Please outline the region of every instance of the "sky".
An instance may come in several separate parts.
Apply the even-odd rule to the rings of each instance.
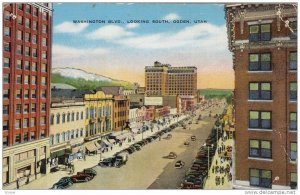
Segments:
[[[69,67],[78,68],[112,78],[133,82],[137,82],[144,86],[144,66],[152,66],[155,61],[170,64],[174,66],[196,66],[198,74],[198,88],[212,88],[233,89],[234,76],[232,66],[232,58],[227,46],[227,34],[223,4],[161,3],[53,3],[53,58],[52,67]],[[78,20],[98,20],[106,23],[74,23]],[[170,23],[155,23],[158,21],[167,21]],[[177,23],[181,21],[189,21],[189,23]],[[120,23],[108,23],[109,20]],[[150,23],[138,23],[146,20]]]

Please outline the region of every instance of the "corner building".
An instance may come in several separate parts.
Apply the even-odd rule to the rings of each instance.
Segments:
[[[229,47],[233,57],[233,68],[235,72],[235,82],[234,99],[236,136],[235,147],[235,173],[234,184],[236,189],[257,189],[261,188],[284,189],[297,188],[297,26],[297,9],[291,4],[229,4],[225,6]]]
[[[2,180],[4,189],[12,189],[16,188],[16,180],[18,180],[19,186],[23,185],[27,180],[31,181],[49,172],[49,122],[48,122],[50,106],[50,81],[51,59],[52,25],[52,4],[48,3],[3,3],[3,106],[3,159]]]

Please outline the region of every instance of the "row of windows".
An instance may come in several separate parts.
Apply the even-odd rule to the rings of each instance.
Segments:
[[[50,145],[52,145],[62,143],[66,141],[81,137],[83,137],[83,128],[79,129],[81,130],[77,129],[76,131],[74,130],[63,132],[60,134],[59,133],[54,136],[55,135],[50,135],[49,138],[50,138],[49,142],[50,140]],[[54,139],[55,137],[55,141]]]
[[[24,60],[26,61],[20,60],[16,60],[16,66],[14,66],[18,69],[23,69],[24,67],[24,70],[30,70],[30,61]],[[3,58],[3,67],[6,68],[10,68],[11,61],[10,58]],[[31,71],[37,71],[37,63],[35,62],[31,62]],[[41,72],[47,72],[47,64],[43,63],[41,65]]]
[[[20,104],[16,104],[15,110],[15,114],[25,114],[29,113],[29,104],[25,104],[24,103],[23,108],[22,110],[22,105]],[[8,115],[9,113],[9,106],[11,105],[3,105],[3,115]],[[40,105],[40,111],[42,112],[46,112],[46,105],[47,104],[43,103],[41,104]],[[36,112],[36,104],[31,104],[31,112]]]
[[[97,109],[96,107],[86,108],[86,119],[90,118],[88,117],[92,118],[96,118],[97,116],[97,110],[98,112],[98,117],[110,116],[112,111],[112,110],[111,106],[105,106]]]
[[[25,56],[31,56],[35,58],[39,57],[38,56],[37,49],[35,48],[31,48],[26,46],[25,49]],[[10,43],[6,42],[3,42],[4,46],[3,47],[4,51],[9,52],[11,51],[11,47]],[[16,48],[16,54],[21,55],[23,55],[23,49],[22,45],[17,45]],[[42,54],[42,59],[46,60],[47,58],[47,51],[43,51],[41,52]],[[31,53],[30,55],[30,51],[31,49]]]
[[[8,89],[4,89],[3,92],[3,99],[5,100],[9,99],[10,94],[10,90]],[[20,99],[22,98],[22,89],[17,89],[15,93],[15,97],[16,99]],[[24,89],[23,92],[24,90],[23,98],[25,99],[29,99],[29,91],[28,89]],[[32,99],[36,98],[36,90],[32,89],[34,90],[30,90],[31,92],[31,97]],[[45,98],[47,97],[46,90],[41,90],[41,98]]]
[[[271,112],[267,111],[249,111],[249,128],[260,129],[271,129],[272,127],[272,121]],[[289,130],[293,131],[297,130],[297,113],[295,112],[291,112],[289,115]]]
[[[16,144],[25,143],[29,141],[34,141],[36,138],[36,132],[33,131],[29,132],[23,133],[23,140],[21,140],[21,134],[19,134],[15,135],[14,139],[14,143],[12,144]],[[3,147],[7,147],[8,145],[8,137],[3,137]],[[45,138],[45,130],[41,130],[40,133],[40,138]]]
[[[251,71],[271,71],[272,69],[271,57],[271,53],[252,53],[250,54],[249,55],[249,63],[248,70]],[[297,70],[297,52],[295,51],[289,53],[289,70]]]
[[[38,35],[36,34],[32,34],[34,35],[30,36],[30,33],[25,32],[25,33],[21,31],[22,30],[17,30],[17,40],[23,40],[24,34],[25,34],[25,42],[30,42],[31,39],[31,43],[36,44],[38,43]],[[9,27],[4,27],[4,35],[7,36],[11,36],[11,28]],[[43,37],[42,40],[42,46],[47,46],[47,38]],[[44,29],[45,33],[47,33],[47,29],[48,28]]]
[[[29,84],[29,76],[27,75],[20,75],[16,75],[16,79],[15,83],[18,84]],[[6,84],[10,83],[10,74],[3,74],[3,83]],[[31,83],[32,85],[36,85],[37,84],[36,81],[36,76],[31,76]],[[41,77],[41,85],[47,85],[47,81],[46,77]],[[24,80],[22,83],[22,76],[23,76]]]
[[[249,85],[249,100],[272,100],[272,90],[271,83],[269,82],[250,82]],[[289,85],[289,100],[294,101],[298,100],[297,99],[297,82],[290,82]]]
[[[26,11],[24,12],[30,14],[37,17],[39,12],[38,8],[27,4],[18,4],[17,7],[18,7],[18,11]],[[47,12],[43,11],[42,14],[42,19],[46,21],[48,20],[48,16],[49,14]],[[4,19],[6,20],[10,20],[11,17],[9,12],[7,11],[5,11],[4,14]],[[25,7],[25,10],[24,9]]]
[[[33,127],[36,126],[36,118],[30,118],[30,126],[29,123],[29,118],[23,118],[23,128]],[[22,119],[15,119],[15,129],[20,129],[22,127],[21,124]],[[40,117],[40,125],[46,125],[46,117]],[[4,131],[4,126],[5,125],[7,125],[7,126],[5,126],[7,128],[8,128],[8,125],[8,121],[4,121],[3,128]],[[7,129],[5,129],[7,130],[9,129]]]
[[[79,114],[79,112],[76,112],[76,119],[75,117],[75,113],[73,112],[71,113],[66,113],[68,114],[63,113],[61,118],[60,114],[57,114],[56,117],[56,124],[60,124],[60,119],[62,119],[61,122],[63,123],[73,121],[83,120],[83,116],[84,116],[83,112],[80,113],[80,117]],[[54,123],[54,116],[55,118],[54,114],[51,114],[50,119],[50,124],[53,125]]]

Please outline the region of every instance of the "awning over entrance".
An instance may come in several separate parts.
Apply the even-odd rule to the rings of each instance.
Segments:
[[[50,155],[51,158],[54,158],[59,157],[65,155],[65,149],[60,150],[55,152],[52,152]]]
[[[88,151],[91,152],[97,151],[97,147],[95,146],[94,142],[90,142],[92,143],[85,144],[87,145],[85,146]]]
[[[102,140],[102,141],[105,145],[105,147],[110,147],[111,146],[111,142],[110,144],[107,140]]]
[[[102,147],[98,142],[94,142],[95,145],[97,149],[101,149]]]

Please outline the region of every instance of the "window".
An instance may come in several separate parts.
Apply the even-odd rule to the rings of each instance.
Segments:
[[[21,90],[19,89],[17,90],[16,91],[16,99],[20,99],[21,97]]]
[[[45,138],[45,130],[41,130],[40,134],[40,138]]]
[[[297,189],[297,173],[295,173],[291,172],[290,177],[290,185],[291,189]]]
[[[9,27],[4,27],[4,36],[10,36],[11,32]]]
[[[16,67],[18,69],[22,69],[22,60],[17,60]]]
[[[42,25],[42,33],[46,33],[45,34],[48,32],[47,27],[46,25]]]
[[[32,29],[35,30],[37,30],[37,21],[32,21],[33,25]]]
[[[38,8],[34,7],[33,8],[33,14],[34,16],[38,16]]]
[[[13,143],[18,144],[21,142],[20,134],[19,134],[15,136],[15,142]]]
[[[47,59],[47,52],[46,51],[42,51],[42,59]]]
[[[42,64],[41,67],[41,71],[43,72],[47,72],[46,69],[47,69],[47,65],[46,64]]]
[[[24,133],[23,136],[23,140],[25,143],[28,142],[28,133]]]
[[[32,71],[36,71],[37,69],[36,62],[32,62],[32,66],[31,69]]]
[[[63,113],[62,116],[62,123],[65,123],[65,119],[66,119],[65,113]]]
[[[46,47],[47,45],[47,40],[48,39],[44,38],[42,40],[42,45]]]
[[[24,90],[24,98],[27,99],[29,98],[29,90],[25,89],[27,90]]]
[[[46,118],[44,117],[40,117],[40,125],[45,125]]]
[[[9,89],[4,89],[3,92],[3,99],[9,99]]]
[[[69,131],[66,132],[66,136],[65,140],[68,141],[69,139]]]
[[[21,75],[17,75],[16,78],[16,84],[22,84],[22,76]]]
[[[76,120],[79,120],[79,112],[77,112],[76,115]]]
[[[36,90],[31,90],[31,98],[34,98],[32,99],[36,98]]]
[[[37,35],[32,35],[32,42],[33,44],[37,44]]]
[[[26,4],[26,5],[25,9],[26,13],[31,13],[31,9],[30,5]]]
[[[21,120],[20,119],[16,119],[15,122],[15,129],[20,129],[21,125]]]
[[[297,52],[290,52],[289,55],[289,70],[297,70]]]
[[[5,67],[9,68],[10,66],[10,58],[3,58],[3,67]]]
[[[4,42],[4,51],[9,52],[10,52],[10,43],[6,42]]]
[[[24,104],[23,109],[23,113],[25,114],[29,112],[29,104]]]
[[[46,90],[41,90],[41,98],[46,98]]]
[[[70,137],[72,137],[69,139],[74,139],[74,130],[72,130],[71,133]]]
[[[272,171],[268,170],[254,169],[250,169],[250,186],[257,186],[261,187],[270,188],[272,187]]]
[[[36,58],[37,56],[37,49],[36,48],[32,48],[32,57]]]
[[[24,75],[24,84],[29,84],[29,76],[28,75]]]
[[[253,25],[249,26],[250,30],[249,41],[252,42],[263,41],[267,41],[271,40],[271,24],[263,24],[259,25]]]
[[[26,18],[25,19],[25,26],[26,28],[30,28],[30,19]]]
[[[271,112],[259,111],[249,111],[249,128],[269,129],[271,129]]]
[[[60,143],[60,134],[56,134],[56,144]]]
[[[249,99],[252,100],[271,100],[271,84],[269,83],[249,83]]]
[[[16,104],[16,114],[20,114],[21,112],[21,104]]]
[[[65,132],[63,132],[62,135],[62,142],[66,141],[65,140]]]
[[[30,33],[25,33],[25,42],[30,42]]]
[[[52,145],[54,144],[54,136],[52,135],[50,135],[49,144]]]
[[[50,125],[53,125],[54,123],[54,116],[55,115],[51,114],[50,119]]]
[[[82,111],[81,114],[81,120],[83,120],[84,113]]]
[[[80,133],[80,137],[84,136],[83,135],[83,128],[81,128]]]
[[[270,71],[272,70],[271,63],[271,54],[269,53],[265,53],[261,54],[249,54],[249,71]]]
[[[30,48],[29,47],[25,47],[25,56],[30,56]]]
[[[59,124],[60,122],[60,114],[57,114],[56,117],[56,124]]]
[[[18,6],[18,10],[22,11],[23,9],[23,4],[19,3]]]
[[[10,13],[11,12],[6,11],[4,11],[4,19],[6,20],[10,20],[10,16],[11,18]]]
[[[25,61],[24,64],[24,69],[26,70],[30,70],[30,68],[29,61]]]
[[[47,84],[46,79],[46,77],[42,77],[41,79],[41,83],[42,85],[46,85]]]
[[[3,114],[9,114],[9,105],[3,105]]]
[[[42,18],[43,20],[47,20],[48,18],[48,13],[47,12],[43,12],[42,14]]]
[[[70,122],[70,113],[68,113],[67,116],[67,122]]]
[[[23,121],[23,128],[27,128],[28,126],[28,118],[24,118]]]
[[[291,82],[289,85],[289,92],[290,92],[289,96],[290,100],[295,101],[297,100],[297,83],[295,82]]]
[[[16,53],[19,55],[22,55],[23,54],[22,50],[22,46],[21,45],[17,45],[16,49]]]
[[[31,85],[35,85],[36,83],[36,76],[32,76],[31,79]]]
[[[79,136],[79,129],[77,129],[76,132],[76,138],[80,137]]]
[[[75,117],[74,111],[71,115],[71,121],[74,121]]]
[[[23,17],[21,16],[17,16],[17,18],[18,24],[23,25]]]
[[[291,142],[290,145],[290,160],[292,161],[296,161],[297,159],[297,143],[295,142]]]
[[[8,121],[4,120],[6,121],[3,121],[3,131],[5,131],[9,129],[9,125]]]
[[[35,140],[35,132],[30,132],[30,138],[31,140]]]
[[[7,83],[5,84],[10,83],[10,75],[8,74],[3,74],[3,83]]]
[[[41,104],[41,112],[46,112],[46,104]]]
[[[298,130],[297,129],[297,113],[295,112],[291,112],[289,116],[289,130],[294,131]]]
[[[267,158],[271,159],[272,157],[272,150],[271,141],[255,140],[250,140],[249,145],[249,156],[252,157]]]
[[[295,40],[293,39],[297,39],[297,21],[293,21],[289,23],[290,28],[294,31],[292,32],[290,32],[290,39]]]
[[[31,112],[36,112],[36,104],[31,104]]]

